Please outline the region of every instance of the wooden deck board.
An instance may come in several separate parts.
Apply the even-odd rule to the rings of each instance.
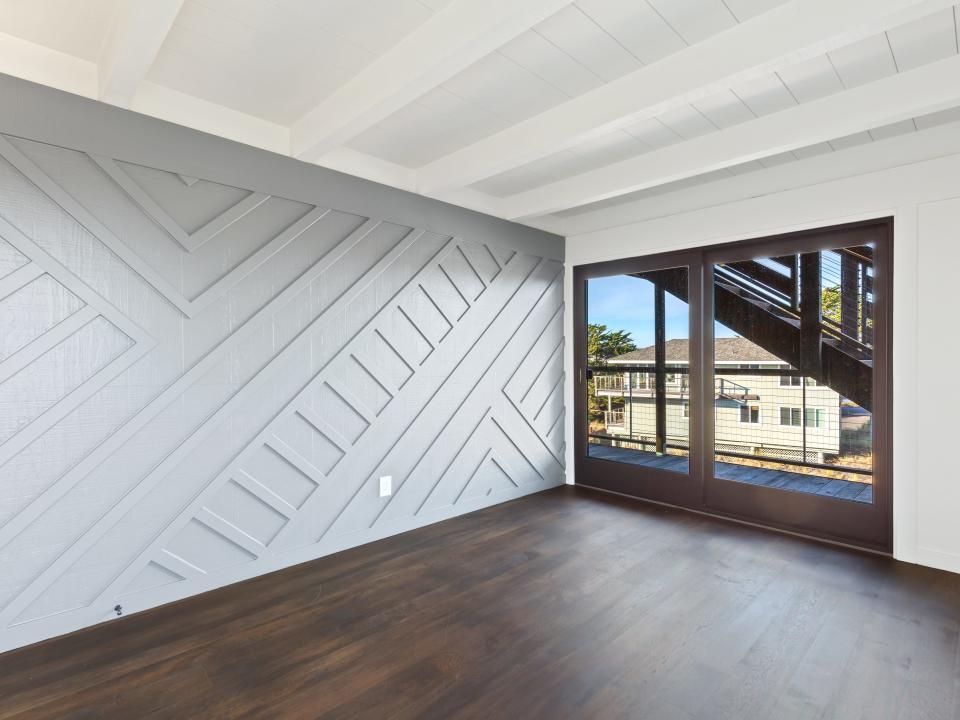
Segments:
[[[721,479],[742,482],[793,491],[827,496],[870,504],[873,500],[871,484],[816,476],[801,473],[742,465],[717,461],[715,465],[715,476]],[[679,456],[657,456],[655,453],[592,443],[588,447],[591,457],[687,473],[689,465],[687,458]]]

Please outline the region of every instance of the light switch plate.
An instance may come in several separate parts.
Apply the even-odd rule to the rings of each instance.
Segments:
[[[385,497],[392,495],[392,476],[381,476],[379,479],[379,497]]]

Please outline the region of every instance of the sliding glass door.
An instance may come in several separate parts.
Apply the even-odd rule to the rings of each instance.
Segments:
[[[582,422],[581,450],[587,465],[622,492],[642,488],[645,496],[667,502],[687,502],[697,497],[697,482],[691,479],[700,468],[698,411],[699,393],[690,383],[700,346],[690,307],[691,295],[699,302],[699,285],[691,285],[691,273],[700,274],[700,263],[696,257],[674,256],[675,264],[662,265],[642,259],[594,266],[584,280],[581,301],[584,324],[580,351],[584,360],[579,387]]]
[[[660,501],[680,504],[882,550],[890,547],[890,287],[891,225],[886,219],[681,253],[579,267],[575,274],[579,333],[577,482]]]

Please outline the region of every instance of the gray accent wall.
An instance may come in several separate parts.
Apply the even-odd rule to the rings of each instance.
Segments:
[[[563,483],[564,479],[562,238],[0,75],[0,651],[111,619],[134,612]],[[378,496],[381,475],[393,476],[393,496]]]

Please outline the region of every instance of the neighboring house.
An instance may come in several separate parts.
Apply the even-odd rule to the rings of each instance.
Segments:
[[[841,396],[831,389],[791,375],[723,375],[724,368],[765,369],[790,368],[783,361],[745,338],[718,338],[715,342],[715,443],[717,450],[748,454],[764,458],[821,463],[840,452],[841,422]],[[596,396],[608,398],[604,421],[606,435],[631,437],[630,446],[652,449],[655,443],[655,382],[653,373],[611,373],[597,373],[594,378]],[[667,374],[666,382],[667,412],[666,422],[668,447],[687,449],[689,440],[689,390],[687,373]],[[654,365],[654,346],[649,346],[609,359],[608,365]],[[665,343],[667,366],[686,366],[689,362],[688,340],[670,340]]]

